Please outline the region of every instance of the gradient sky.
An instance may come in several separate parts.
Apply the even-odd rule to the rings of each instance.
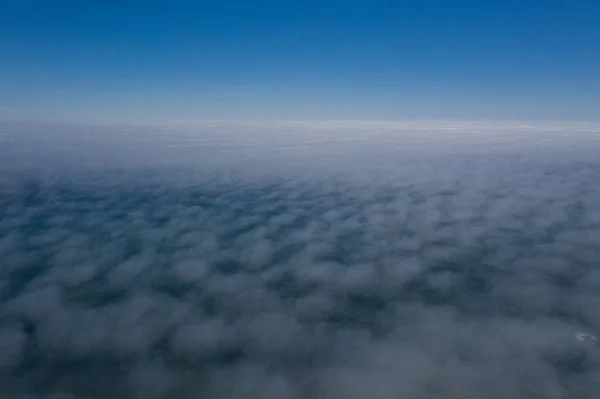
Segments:
[[[131,1],[121,0],[57,1],[0,0],[0,118],[49,118],[116,120],[228,119],[253,118],[296,119],[487,119],[600,120],[600,1],[555,0],[451,1],[241,1]]]

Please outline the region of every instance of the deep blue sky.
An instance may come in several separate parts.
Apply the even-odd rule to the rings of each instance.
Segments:
[[[105,0],[67,1],[0,0],[0,116],[81,118],[98,119],[214,119],[263,118],[286,119],[472,119],[533,119],[600,120],[600,1],[555,0],[453,1],[270,1],[198,1],[194,2]]]

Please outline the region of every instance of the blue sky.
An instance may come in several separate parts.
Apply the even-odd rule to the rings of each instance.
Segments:
[[[430,1],[213,1],[27,1],[5,0],[0,1],[0,117],[120,120],[233,119],[485,119],[600,120],[600,2],[570,0]]]

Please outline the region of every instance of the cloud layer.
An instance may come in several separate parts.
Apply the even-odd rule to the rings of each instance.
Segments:
[[[368,177],[321,168],[321,175],[292,173],[284,168],[271,173],[212,168],[202,171],[156,169],[150,174],[137,169],[57,174],[5,172],[0,183],[0,362],[0,397],[97,398],[382,398],[593,398],[600,387],[600,267],[600,165],[555,146],[562,159],[505,151],[501,157],[466,151],[452,155],[423,151],[394,159],[382,149],[380,159],[390,156],[384,168],[367,148],[348,157],[374,165]],[[323,166],[327,150],[316,150],[314,164]],[[237,158],[231,164],[254,167],[246,158]]]

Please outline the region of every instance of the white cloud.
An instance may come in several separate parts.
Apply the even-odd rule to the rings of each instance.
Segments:
[[[495,397],[591,398],[600,384],[600,347],[595,337],[600,336],[598,216],[600,212],[600,166],[584,155],[556,160],[526,156],[518,147],[501,155],[460,152],[455,156],[421,148],[408,156],[379,163],[379,158],[354,146],[355,154],[316,149],[313,160],[265,142],[266,149],[253,149],[259,157],[279,148],[282,152],[258,165],[234,157],[219,161],[207,154],[206,169],[189,169],[195,155],[182,155],[181,169],[171,170],[159,159],[149,175],[146,168],[162,153],[152,146],[135,153],[135,135],[119,141],[130,146],[112,166],[125,166],[124,173],[110,170],[104,162],[100,174],[86,168],[46,174],[42,165],[56,155],[68,135],[51,141],[45,158],[18,163],[38,165],[19,178],[4,169],[0,203],[0,382],[12,398],[15,393],[80,397],[285,398]],[[87,148],[95,159],[104,161],[117,136],[112,132],[94,149],[89,136],[74,141],[75,148]],[[286,157],[303,168],[274,167]],[[399,131],[384,127],[386,140]],[[37,392],[36,381],[45,381],[43,392]],[[237,175],[228,172],[236,167],[247,167]],[[356,176],[365,163],[370,171]],[[376,137],[378,128],[370,126],[369,134]],[[172,139],[155,136],[159,144]]]

